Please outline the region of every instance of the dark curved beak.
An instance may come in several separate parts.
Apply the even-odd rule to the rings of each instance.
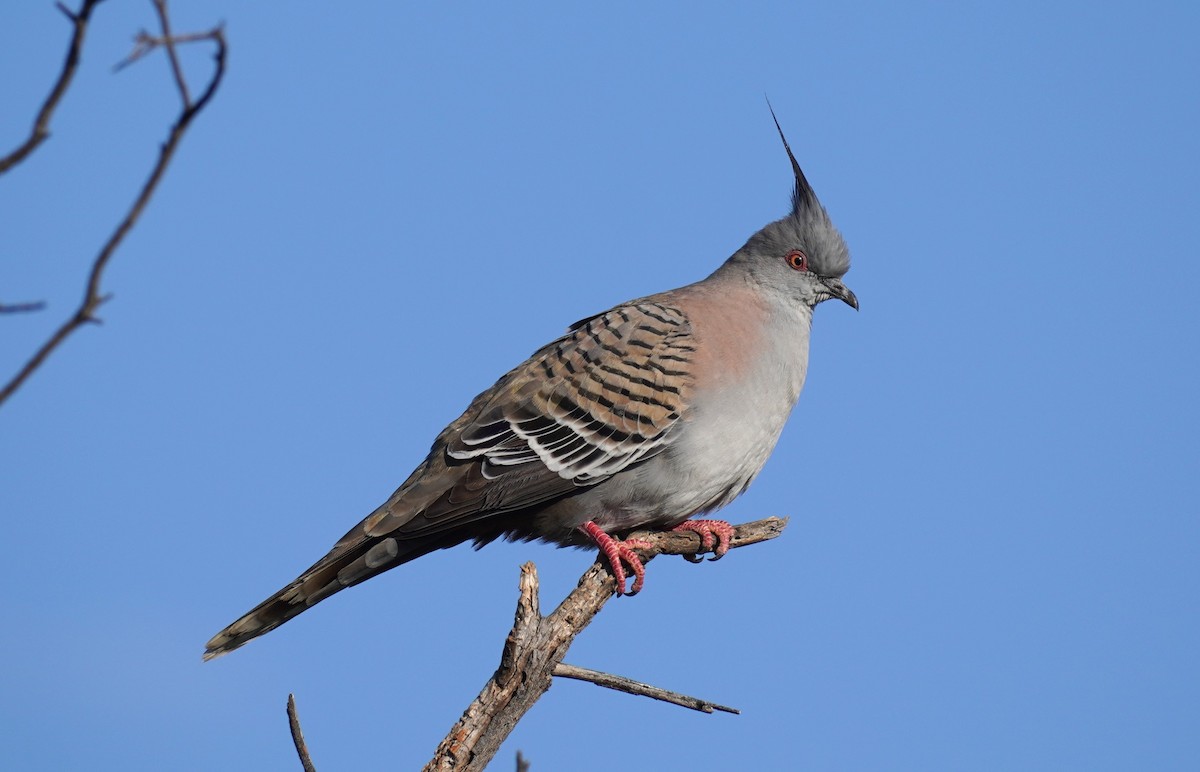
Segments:
[[[823,277],[819,280],[826,288],[832,297],[839,299],[856,310],[859,310],[859,303],[855,294],[838,279],[831,277]]]

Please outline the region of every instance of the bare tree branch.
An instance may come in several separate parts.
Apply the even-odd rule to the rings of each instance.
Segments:
[[[478,772],[486,766],[517,723],[550,686],[555,668],[561,662],[574,639],[592,620],[615,591],[615,580],[599,559],[581,578],[576,589],[547,617],[540,614],[536,569],[531,562],[522,566],[520,582],[521,591],[513,627],[505,642],[499,668],[441,743],[424,772]],[[702,551],[700,536],[692,532],[651,532],[629,536],[650,542],[651,546],[641,552],[645,563],[660,554],[693,555]],[[729,547],[736,548],[778,537],[786,525],[786,519],[769,518],[738,526]]]
[[[735,714],[741,714],[738,709],[670,691],[621,676],[601,672],[559,662],[551,673],[555,676],[591,682],[599,686],[636,695],[645,696],[702,712],[711,714],[715,710]]]
[[[131,207],[100,251],[91,268],[83,300],[75,313],[63,323],[10,381],[0,391],[1,406],[69,335],[86,324],[99,321],[94,312],[110,297],[101,293],[101,280],[104,271],[119,245],[134,226],[165,173],[180,142],[193,120],[212,98],[224,75],[226,59],[226,44],[222,28],[218,27],[203,33],[173,38],[169,32],[165,0],[153,0],[163,24],[163,34],[153,45],[165,48],[176,74],[176,80],[183,106],[160,150],[158,160]],[[189,42],[207,40],[216,44],[214,73],[198,99],[192,102],[177,66],[175,45],[185,39]],[[84,4],[88,10],[93,4]]]
[[[530,762],[524,758],[522,752],[518,749],[516,756],[516,772],[529,772],[530,768]]]
[[[49,125],[55,109],[68,88],[78,67],[91,13],[102,0],[83,0],[80,10],[76,13],[71,11],[60,2],[56,6],[72,23],[74,30],[67,54],[58,78],[35,118],[31,131],[26,140],[8,155],[0,158],[0,174],[4,174],[31,154],[50,134]]]
[[[287,713],[289,721],[289,726],[293,742],[305,772],[315,772],[315,768],[308,751],[298,716],[293,694],[288,694]]]

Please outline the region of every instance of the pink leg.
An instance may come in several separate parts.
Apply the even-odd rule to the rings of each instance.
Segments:
[[[674,531],[691,531],[701,535],[702,551],[712,551],[715,555],[709,560],[718,560],[727,553],[730,541],[734,534],[735,530],[727,521],[719,520],[688,520],[673,528]],[[695,556],[683,556],[693,562],[700,562],[699,558]]]
[[[619,541],[610,536],[592,521],[588,521],[580,527],[596,544],[608,561],[617,584],[616,595],[628,594],[632,596],[640,592],[644,584],[645,570],[641,559],[633,549],[652,546],[644,540],[631,540]],[[633,583],[627,594],[624,590],[626,575],[623,563],[627,563],[635,578]]]

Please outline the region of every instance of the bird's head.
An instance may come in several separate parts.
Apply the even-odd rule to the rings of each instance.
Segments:
[[[772,116],[793,169],[795,181],[792,197],[792,211],[780,220],[770,223],[752,236],[741,249],[730,258],[722,269],[740,272],[769,290],[812,307],[827,299],[838,298],[857,310],[859,306],[856,296],[841,280],[850,267],[850,255],[847,245],[816,196],[794,156],[772,109]]]

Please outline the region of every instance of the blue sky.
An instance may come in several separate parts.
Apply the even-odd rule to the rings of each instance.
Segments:
[[[788,204],[790,172],[762,97],[769,95],[810,180],[849,242],[861,314],[829,303],[817,311],[809,383],[773,457],[751,490],[725,511],[732,521],[790,514],[785,537],[710,565],[656,560],[643,595],[613,602],[578,640],[567,660],[741,707],[742,716],[708,716],[571,682],[557,682],[499,752],[498,770],[521,748],[536,769],[606,770],[623,753],[635,769],[1193,769],[1200,767],[1198,350],[1200,65],[1195,4],[1020,3],[496,4],[251,4],[175,2],[178,30],[226,22],[231,50],[226,84],[194,126],[157,197],[107,273],[103,326],[81,330],[0,412],[1,585],[0,767],[12,769],[296,769],[283,702],[294,691],[319,769],[418,768],[493,670],[513,614],[519,563],[537,562],[548,607],[571,588],[592,554],[527,544],[444,550],[345,593],[221,661],[200,663],[204,640],[302,570],[395,488],[472,396],[575,319],[634,297],[701,279]],[[149,3],[110,0],[97,11],[83,66],[43,148],[0,182],[0,301],[47,300],[44,313],[0,319],[4,379],[76,305],[90,261],[141,183],[176,107],[166,66],[155,58],[113,75],[136,30],[154,22]],[[0,139],[15,145],[55,76],[69,30],[50,2],[20,2],[0,11]],[[194,82],[208,74],[207,51],[186,59]]]

